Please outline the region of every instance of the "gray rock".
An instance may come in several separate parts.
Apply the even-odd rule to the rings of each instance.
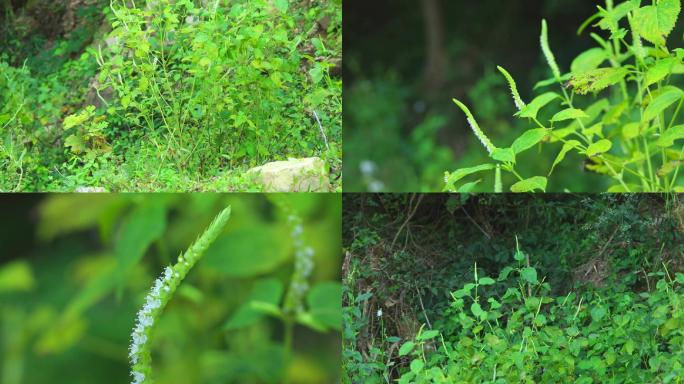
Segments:
[[[329,174],[328,169],[324,161],[316,156],[311,158],[297,159],[291,159],[287,161],[279,161],[266,164],[262,166],[250,169],[247,173],[252,176],[254,181],[263,186],[265,191],[270,192],[328,192],[330,189]]]

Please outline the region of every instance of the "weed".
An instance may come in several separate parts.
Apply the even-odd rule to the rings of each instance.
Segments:
[[[484,146],[493,162],[445,173],[445,190],[466,192],[472,190],[481,180],[459,185],[465,177],[481,172],[502,170],[513,176],[514,181],[509,187],[512,192],[546,191],[554,168],[566,159],[567,155],[575,152],[584,158],[586,170],[608,177],[612,182],[608,192],[637,192],[682,191],[680,167],[684,159],[684,151],[678,141],[684,137],[684,129],[680,117],[684,92],[674,84],[677,76],[684,72],[684,50],[668,48],[667,38],[676,24],[681,8],[680,0],[661,0],[642,7],[640,0],[629,0],[614,6],[613,0],[607,0],[605,7],[598,6],[598,11],[579,28],[581,33],[590,23],[609,34],[608,40],[595,33],[590,34],[598,45],[575,58],[569,72],[562,71],[556,61],[548,40],[548,26],[542,21],[540,41],[543,54],[553,77],[538,83],[535,89],[556,85],[560,91],[546,91],[527,103],[521,97],[512,75],[502,68],[497,67],[508,83],[517,112],[515,116],[536,126],[523,133],[508,147],[500,147],[491,141],[466,105],[454,98],[455,103],[465,114],[473,132]],[[521,154],[536,147],[550,146],[563,143],[547,175],[529,177],[519,174],[516,169],[516,162]],[[563,109],[550,117],[541,112],[546,107],[559,102]],[[501,192],[504,186],[495,182],[495,192]]]

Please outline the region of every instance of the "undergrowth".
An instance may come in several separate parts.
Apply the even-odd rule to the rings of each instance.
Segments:
[[[91,1],[78,13],[78,27],[69,31],[43,31],[26,20],[39,11],[58,17],[63,12],[59,1],[34,11],[31,4],[18,10],[10,6],[2,17],[6,26],[0,32],[5,41],[0,44],[0,137],[1,190],[32,191],[72,190],[89,186],[114,191],[147,190],[259,190],[244,171],[271,161],[317,156],[326,160],[336,190],[341,184],[341,80],[337,74],[341,50],[341,3],[336,0],[306,1],[190,1]]]
[[[343,315],[344,319],[343,362],[346,383],[510,383],[557,382],[610,383],[679,382],[684,378],[682,340],[684,264],[684,212],[677,197],[661,195],[476,195],[413,195],[344,196],[343,241],[347,255],[343,268],[344,280]]]

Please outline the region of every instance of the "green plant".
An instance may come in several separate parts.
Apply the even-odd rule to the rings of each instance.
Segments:
[[[455,103],[465,114],[472,130],[494,162],[445,173],[445,190],[466,192],[472,190],[479,181],[456,185],[465,177],[481,172],[502,170],[512,175],[515,181],[509,188],[513,192],[546,191],[554,168],[566,159],[567,154],[575,152],[585,159],[585,168],[612,180],[609,192],[637,192],[682,191],[680,167],[684,159],[684,151],[678,141],[684,137],[684,126],[680,116],[684,91],[675,85],[678,75],[684,73],[684,49],[668,49],[667,39],[674,28],[681,10],[680,0],[658,0],[641,7],[641,0],[629,0],[614,6],[613,0],[607,0],[605,8],[599,6],[598,11],[579,28],[580,33],[591,23],[610,34],[607,40],[594,32],[590,35],[599,45],[575,57],[569,72],[561,72],[549,45],[547,25],[543,20],[540,40],[542,51],[553,77],[537,84],[537,89],[554,85],[560,86],[560,92],[547,91],[527,103],[520,96],[514,79],[505,69],[497,67],[509,84],[518,117],[536,126],[523,133],[508,147],[499,147],[488,137],[466,105],[454,98]],[[524,152],[536,147],[542,148],[556,143],[563,143],[547,175],[528,177],[517,173],[516,162]],[[564,110],[547,117],[541,110],[553,103],[560,103]],[[496,182],[495,191],[501,193],[503,186]]]
[[[171,300],[176,290],[187,274],[203,255],[208,248],[217,238],[225,226],[230,216],[230,206],[219,213],[209,226],[178,260],[176,264],[171,267],[166,267],[162,277],[156,279],[154,285],[147,297],[144,306],[138,313],[137,322],[132,334],[132,341],[129,352],[132,368],[133,383],[137,384],[144,383],[151,383],[151,362],[150,345],[154,330],[154,327],[167,303]]]
[[[479,275],[475,265],[474,281],[451,293],[452,302],[433,330],[418,333],[415,340],[405,341],[398,354],[411,357],[410,369],[401,376],[399,383],[462,383],[467,382],[500,383],[516,382],[529,383],[555,383],[560,382],[597,383],[601,382],[632,383],[654,382],[681,383],[684,378],[682,342],[684,338],[680,325],[684,322],[683,291],[684,274],[678,273],[672,276],[664,264],[662,271],[651,273],[659,279],[654,289],[638,294],[626,291],[621,287],[597,289],[555,297],[550,294],[550,287],[530,263],[530,258],[518,248],[514,254],[515,264],[501,270],[497,279]]]

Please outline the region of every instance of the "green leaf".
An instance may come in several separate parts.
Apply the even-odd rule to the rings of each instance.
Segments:
[[[480,278],[478,282],[479,285],[491,285],[495,284],[495,280],[489,277],[482,277],[484,278]]]
[[[543,140],[547,135],[549,131],[545,128],[537,128],[528,130],[515,140],[511,147],[514,153],[518,154],[534,146]]]
[[[166,208],[164,200],[156,199],[145,200],[134,208],[123,220],[114,247],[114,254],[117,260],[118,264],[117,268],[119,272],[119,284],[121,288],[128,278],[128,272],[138,263],[152,243],[161,237],[166,227]]]
[[[289,0],[274,0],[274,4],[275,6],[280,12],[285,13],[288,11],[289,5]]]
[[[464,194],[471,193],[478,184],[481,183],[481,179],[476,181],[464,184],[455,191],[458,193],[462,193]]]
[[[524,108],[519,112],[519,117],[524,118],[530,118],[535,119],[539,111],[548,104],[555,99],[559,99],[560,97],[557,93],[553,92],[547,92],[537,97]]]
[[[551,122],[557,122],[561,121],[578,119],[590,117],[584,111],[580,109],[569,108],[559,112],[552,117]]]
[[[590,314],[593,320],[593,321],[597,322],[603,319],[605,316],[607,312],[604,306],[598,305],[592,309]]]
[[[639,123],[633,122],[634,123],[629,123],[623,126],[622,129],[622,135],[626,140],[633,139],[639,137],[640,133],[640,125]]]
[[[256,224],[234,229],[220,236],[207,251],[204,257],[203,264],[227,275],[235,277],[248,277],[270,272],[287,260],[290,255],[291,246],[287,234],[280,227]]]
[[[668,87],[653,100],[650,103],[644,112],[642,119],[644,121],[650,121],[654,119],[659,116],[659,114],[673,104],[679,101],[684,95],[684,91],[678,88],[674,87]]]
[[[246,301],[230,318],[224,325],[224,329],[229,330],[233,330],[243,328],[254,324],[263,318],[263,312],[257,310],[252,307],[252,302],[258,302],[269,303],[273,305],[277,305],[281,299],[283,291],[283,285],[278,279],[272,278],[255,281],[250,294]]]
[[[661,0],[655,5],[651,5],[640,8],[634,12],[634,21],[632,25],[637,31],[640,36],[653,44],[662,46],[666,44],[666,39],[674,28],[681,10],[681,0]]]
[[[602,139],[597,142],[592,144],[588,147],[586,151],[586,155],[590,157],[595,156],[602,153],[608,152],[612,147],[612,142],[606,139]]]
[[[539,283],[538,282],[537,272],[535,268],[530,267],[526,267],[522,269],[521,268],[520,275],[521,273],[521,278],[528,283],[533,284]]]
[[[423,360],[419,358],[415,359],[411,362],[410,367],[411,372],[417,375],[422,372],[423,368],[424,368],[425,364]]]
[[[581,145],[580,141],[575,140],[571,140],[566,142],[565,142],[560,152],[554,161],[554,162],[550,171],[549,172],[549,176],[551,175],[557,165],[561,163],[564,159],[567,154],[567,153]]]
[[[586,94],[592,92],[597,92],[606,88],[623,80],[628,73],[628,69],[621,67],[617,68],[599,68],[579,74],[573,75],[568,85],[578,94]]]
[[[651,67],[646,71],[645,86],[649,86],[658,82],[662,80],[670,74],[674,66],[678,61],[675,57],[670,57],[663,59],[659,60]]]
[[[321,282],[312,287],[307,296],[307,303],[312,317],[318,322],[332,329],[341,330],[342,326],[342,287],[340,283],[336,282]]]
[[[429,330],[420,334],[420,336],[416,339],[423,341],[432,339],[438,336],[439,335],[439,331],[435,330]]]
[[[0,293],[30,291],[35,287],[35,281],[33,272],[29,263],[25,260],[15,260],[1,266],[0,269]]]
[[[519,193],[532,192],[536,190],[540,190],[545,192],[547,185],[547,178],[538,176],[524,180],[520,181],[515,184],[511,187],[511,191],[515,193]]]
[[[668,147],[673,146],[675,141],[680,139],[684,139],[684,125],[680,125],[669,128],[657,141],[656,145],[660,147]]]
[[[475,316],[479,318],[485,313],[482,309],[478,302],[474,302],[471,306],[471,311],[473,314]]]
[[[465,168],[459,169],[448,175],[447,181],[447,185],[451,186],[463,178],[469,175],[479,172],[494,169],[496,165],[492,164],[483,164],[475,167]]]
[[[491,153],[491,158],[498,161],[510,163],[515,163],[516,159],[516,154],[512,148],[497,148]]]
[[[415,343],[411,341],[407,341],[401,346],[398,353],[399,353],[399,356],[404,356],[408,354],[414,349],[415,345]]]
[[[64,147],[69,147],[71,152],[77,155],[85,152],[87,148],[86,144],[83,139],[80,135],[73,134],[67,137],[64,142]]]
[[[579,74],[584,73],[597,68],[608,58],[608,56],[603,48],[592,48],[582,53],[575,58],[571,65],[571,72],[574,74]]]

